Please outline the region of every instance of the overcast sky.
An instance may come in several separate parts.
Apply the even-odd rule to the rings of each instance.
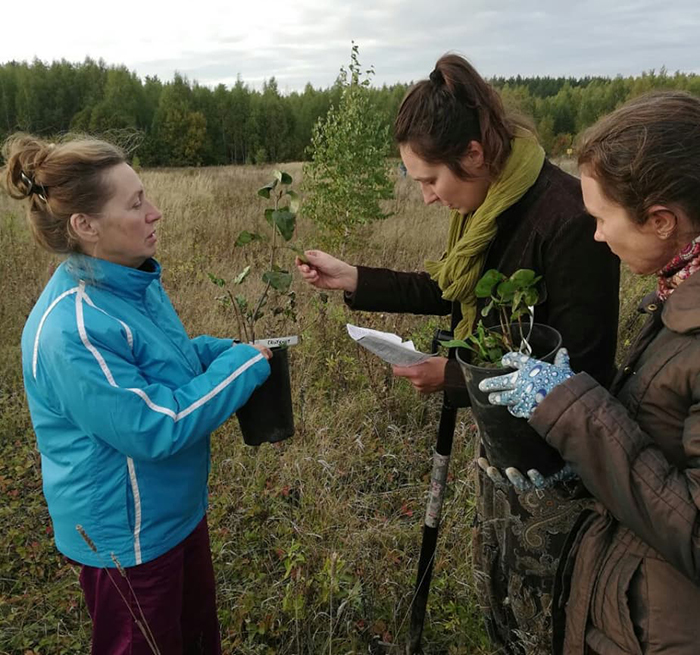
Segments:
[[[685,0],[423,0],[171,0],[161,3],[153,0],[38,0],[13,5],[12,19],[4,6],[5,25],[0,38],[0,62],[31,59],[81,61],[87,56],[104,59],[107,64],[123,64],[140,75],[171,79],[175,70],[204,85],[233,84],[238,76],[257,89],[263,80],[275,76],[282,92],[301,90],[308,81],[317,88],[332,85],[341,65],[348,65],[352,39],[360,46],[360,62],[376,68],[375,84],[413,81],[427,77],[439,55],[452,50],[467,56],[484,76],[538,75],[565,76],[636,74],[665,66],[669,71],[700,72],[700,0]]]

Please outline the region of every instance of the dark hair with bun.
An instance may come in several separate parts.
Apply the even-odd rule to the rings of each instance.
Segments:
[[[485,161],[492,179],[498,178],[510,153],[510,143],[517,126],[532,129],[523,118],[507,113],[500,97],[494,88],[485,81],[467,60],[457,54],[445,54],[438,60],[428,79],[419,82],[409,89],[400,106],[394,128],[394,137],[399,144],[406,144],[421,158],[430,163],[445,163],[459,178],[468,179],[469,175],[462,167],[462,159],[467,152],[471,141],[478,141],[483,148]]]

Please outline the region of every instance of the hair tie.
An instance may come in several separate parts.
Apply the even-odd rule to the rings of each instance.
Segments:
[[[444,77],[441,71],[436,68],[430,73],[429,78],[430,82],[434,84],[434,85],[438,87],[443,86],[445,82]]]
[[[36,195],[45,203],[47,203],[47,197],[46,190],[44,186],[36,182],[22,171],[20,171],[20,176],[22,180],[28,187],[26,192],[28,197],[32,195]]]

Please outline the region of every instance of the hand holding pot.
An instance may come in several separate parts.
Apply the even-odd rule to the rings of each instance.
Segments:
[[[303,253],[308,262],[303,262],[298,256],[295,263],[302,277],[306,282],[320,289],[343,290],[351,293],[356,290],[358,277],[357,268],[320,250],[308,250]]]
[[[494,405],[507,406],[510,413],[516,417],[529,419],[534,410],[553,388],[574,375],[569,363],[569,355],[565,348],[561,348],[557,353],[553,364],[549,364],[520,353],[511,352],[503,356],[501,364],[518,369],[514,373],[485,379],[479,383],[479,389],[483,392],[497,392],[489,394],[489,402]]]
[[[273,353],[272,352],[268,347],[258,344],[251,344],[254,348],[258,350],[268,361],[273,357]]]
[[[505,475],[508,481],[520,493],[536,490],[541,490],[546,489],[561,481],[565,481],[573,479],[577,477],[571,466],[567,463],[557,472],[549,476],[544,476],[536,469],[527,470],[527,477],[518,469],[514,467],[509,467],[505,469]],[[498,469],[490,464],[486,458],[480,457],[477,461],[478,465],[497,486],[503,486],[507,484],[506,480]]]

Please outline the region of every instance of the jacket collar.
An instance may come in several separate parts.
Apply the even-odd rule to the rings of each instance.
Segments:
[[[85,255],[71,255],[65,262],[67,272],[77,281],[83,281],[87,285],[106,289],[118,296],[126,298],[137,299],[142,298],[151,283],[160,279],[161,271],[161,265],[154,259],[147,260],[141,268],[137,269],[116,264],[103,259],[95,258]]]
[[[699,273],[694,273],[676,288],[663,306],[662,319],[665,326],[672,331],[683,334],[700,331],[700,277]]]

